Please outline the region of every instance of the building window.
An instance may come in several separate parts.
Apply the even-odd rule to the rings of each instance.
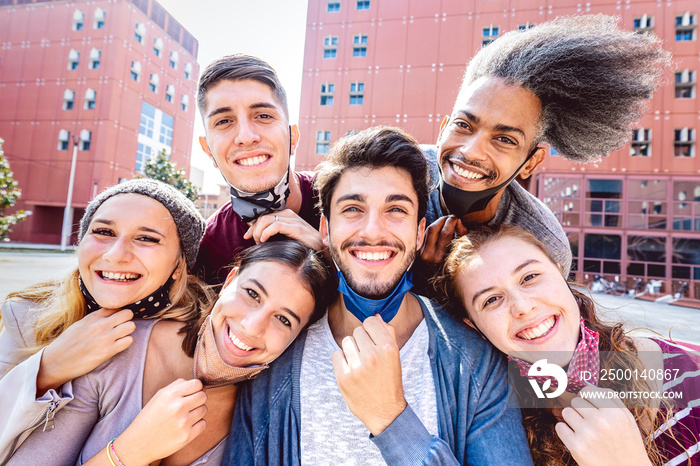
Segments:
[[[353,41],[353,57],[365,57],[367,52],[367,48],[368,36],[366,35],[360,34],[354,36]]]
[[[57,149],[60,150],[68,150],[70,135],[68,131],[62,128],[59,132],[58,141],[58,145]]]
[[[163,40],[160,38],[154,38],[153,50],[154,54],[158,57],[161,57],[163,45]]]
[[[106,14],[105,10],[102,9],[98,7],[95,11],[94,16],[93,29],[103,29],[104,27]]]
[[[84,13],[81,11],[76,9],[73,14],[72,26],[72,30],[75,31],[79,31],[83,29],[84,17]]]
[[[316,154],[325,154],[329,153],[331,132],[329,131],[317,131],[316,148]]]
[[[654,180],[646,179],[630,178],[627,182],[627,213],[626,217],[627,227],[633,229],[659,229],[663,230],[667,228],[667,216],[668,212],[667,193],[667,182],[663,180]]]
[[[621,253],[622,239],[620,235],[610,234],[586,234],[584,237],[584,261],[583,272],[594,274],[621,274]]]
[[[183,111],[187,111],[189,103],[189,99],[188,95],[182,95],[181,100],[181,108]]]
[[[86,151],[90,149],[91,136],[91,131],[83,129],[80,133],[80,141],[79,150],[84,151]]]
[[[135,25],[134,37],[139,43],[143,44],[146,32],[145,27],[146,26],[142,23],[136,22]]]
[[[587,179],[587,185],[585,211],[585,226],[602,227],[622,227],[621,205],[622,193],[622,180],[618,179]]]
[[[69,52],[68,61],[68,70],[75,70],[78,68],[79,60],[80,53],[76,50],[72,48]]]
[[[329,1],[327,5],[327,12],[336,12],[340,11],[340,2],[333,1]]]
[[[686,70],[675,72],[675,98],[695,98],[695,83],[696,71],[686,69]]]
[[[630,150],[630,155],[633,157],[647,157],[651,156],[651,129],[642,128],[640,129],[634,129],[633,132]]]
[[[144,168],[147,161],[151,158],[152,152],[151,147],[147,145],[142,143],[138,143],[137,148],[137,154],[136,158],[135,171],[142,173],[144,172]]]
[[[665,278],[666,272],[666,238],[662,237],[646,236],[637,236],[629,235],[627,238],[627,257],[628,261],[627,274],[633,276]]]
[[[187,79],[189,79],[192,73],[192,67],[191,63],[186,63],[184,67],[184,77]]]
[[[171,102],[173,102],[173,99],[175,90],[173,85],[171,84],[169,84],[166,88],[166,101]]]
[[[537,23],[526,22],[526,23],[518,25],[518,30],[526,30],[531,28],[535,26],[536,24]]]
[[[67,89],[64,92],[63,102],[62,109],[65,110],[69,110],[73,109],[75,95],[74,91]]]
[[[673,184],[673,211],[673,230],[700,231],[700,182],[696,180],[692,181],[675,181]],[[675,257],[678,250],[674,244],[673,252]],[[694,265],[700,265],[700,261],[695,261]]]
[[[85,94],[85,98],[84,109],[93,109],[95,108],[96,96],[96,91],[92,89],[87,89]]]
[[[171,51],[170,54],[169,66],[174,69],[177,69],[177,65],[179,60],[179,55],[177,51]]]
[[[149,138],[153,138],[153,133],[155,122],[156,108],[146,102],[142,102],[142,108],[141,113],[139,133]]]
[[[140,62],[136,61],[132,61],[131,63],[130,74],[131,79],[132,79],[138,82],[140,78],[141,70],[141,66]]]
[[[649,16],[645,14],[639,17],[635,17],[633,21],[633,27],[634,31],[638,33],[642,33],[653,32],[653,16]]]
[[[158,84],[159,86],[159,78],[157,74],[153,73],[150,75],[149,84],[149,88],[153,93],[157,92]]]
[[[499,27],[491,25],[483,28],[482,43],[482,47],[487,45],[492,42],[498,37],[499,33]]]
[[[353,82],[350,86],[350,105],[363,105],[364,89],[364,82]]]
[[[101,52],[99,49],[93,48],[90,52],[89,69],[99,69],[100,65]]]
[[[320,104],[322,106],[329,106],[333,105],[333,101],[334,85],[333,83],[321,83]]]
[[[370,0],[357,0],[356,7],[357,10],[369,10],[370,8]]]
[[[337,50],[338,38],[337,36],[328,36],[324,38],[324,51],[323,58],[336,58],[337,54]]]
[[[173,117],[164,113],[163,112],[162,116],[160,129],[159,142],[167,146],[172,147],[172,140],[174,121]]]
[[[685,14],[676,16],[675,24],[676,30],[676,41],[691,41],[696,39],[696,15],[686,12]]]
[[[694,157],[694,142],[695,130],[691,128],[674,129],[675,136],[674,139],[674,155],[677,157]]]

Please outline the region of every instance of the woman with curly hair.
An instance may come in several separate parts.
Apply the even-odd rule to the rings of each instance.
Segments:
[[[539,465],[664,464],[694,464],[700,457],[700,348],[658,338],[637,338],[626,335],[620,323],[607,323],[600,320],[591,299],[569,286],[564,275],[541,242],[518,226],[502,225],[498,227],[478,230],[454,241],[441,273],[433,282],[447,304],[465,323],[478,331],[511,360],[513,384],[519,397],[534,463]],[[536,376],[543,359],[566,370],[566,392],[559,388],[558,382],[547,376]],[[682,398],[673,399],[672,392],[682,392]],[[542,387],[537,397],[535,381]]]

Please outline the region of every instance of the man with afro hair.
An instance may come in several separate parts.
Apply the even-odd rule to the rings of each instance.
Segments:
[[[443,119],[437,143],[437,151],[426,150],[434,187],[428,203],[426,240],[420,254],[424,264],[440,264],[453,237],[484,224],[514,223],[529,231],[551,249],[559,266],[568,274],[572,258],[566,234],[549,209],[514,180],[518,175],[527,179],[544,159],[547,149],[540,144],[548,144],[569,160],[581,163],[597,161],[629,140],[634,123],[644,114],[646,102],[660,85],[662,76],[670,61],[670,54],[662,49],[657,37],[619,29],[616,18],[600,15],[561,17],[526,30],[511,31],[480,50],[469,63],[451,114]]]

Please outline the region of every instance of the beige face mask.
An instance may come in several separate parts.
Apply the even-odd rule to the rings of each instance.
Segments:
[[[211,318],[211,316],[207,316],[206,320],[199,330],[198,338],[194,356],[194,378],[201,380],[204,386],[210,388],[214,388],[237,383],[254,378],[255,376],[268,367],[268,364],[264,364],[246,367],[237,367],[227,364],[221,357],[216,345]]]

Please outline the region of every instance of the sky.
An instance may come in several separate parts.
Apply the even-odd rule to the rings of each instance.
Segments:
[[[277,71],[288,95],[290,115],[290,123],[296,123],[298,119],[301,87],[307,6],[307,0],[175,0],[157,0],[165,9],[199,41],[198,62],[202,70],[212,61],[222,56],[234,53],[244,53],[256,56],[266,61]],[[219,194],[218,184],[226,183],[199,146],[198,137],[204,135],[203,124],[197,112],[194,128],[191,166],[205,170],[204,193]]]

